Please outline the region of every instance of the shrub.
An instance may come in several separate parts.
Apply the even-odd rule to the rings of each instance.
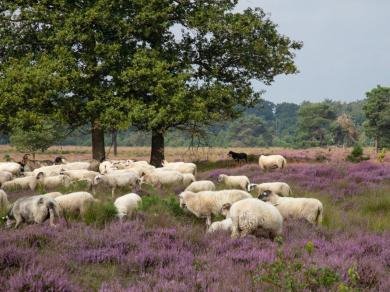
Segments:
[[[377,155],[377,161],[381,163],[385,162],[384,161],[384,159],[386,155],[386,150],[384,147]]]
[[[83,219],[86,224],[88,225],[95,224],[99,226],[101,226],[105,224],[110,222],[115,219],[117,214],[117,210],[113,202],[102,203],[100,202],[94,202],[85,212],[83,215]]]
[[[351,152],[351,154],[346,157],[346,160],[351,162],[356,163],[366,160],[369,160],[369,157],[365,156],[363,156],[363,149],[361,146],[357,145],[358,146],[355,146]]]

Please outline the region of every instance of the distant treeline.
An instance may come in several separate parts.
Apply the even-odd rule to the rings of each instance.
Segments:
[[[364,134],[363,125],[365,118],[363,110],[364,101],[358,101],[347,103],[337,102],[329,100],[319,103],[304,102],[300,105],[285,102],[277,104],[264,100],[253,108],[246,109],[241,117],[233,121],[208,127],[193,133],[176,130],[168,133],[166,140],[166,146],[187,146],[191,145],[198,146],[239,147],[262,147],[266,146],[299,147],[338,145],[350,146],[356,143],[367,145],[369,141]],[[134,128],[118,131],[117,138],[118,146],[150,146],[151,137],[150,133],[139,131]],[[66,145],[77,145],[90,146],[90,139],[85,139],[85,135],[90,133],[87,127],[84,129],[78,130],[70,134],[61,144]],[[5,144],[9,142],[8,137],[3,135],[0,139],[0,143]],[[111,139],[111,133],[106,133],[106,141],[109,146]]]

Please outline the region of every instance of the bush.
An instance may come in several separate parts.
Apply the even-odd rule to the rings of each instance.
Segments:
[[[115,219],[117,214],[117,210],[113,202],[102,203],[100,202],[94,202],[85,212],[83,215],[83,219],[86,224],[88,225],[95,224],[99,226],[103,226],[105,224],[110,222]]]
[[[385,162],[384,161],[384,159],[386,155],[386,150],[384,147],[377,155],[377,161],[381,163]]]
[[[365,156],[363,156],[363,149],[361,146],[357,145],[358,146],[355,146],[351,152],[351,154],[346,157],[346,160],[351,162],[356,163],[366,160],[369,160],[369,157]]]

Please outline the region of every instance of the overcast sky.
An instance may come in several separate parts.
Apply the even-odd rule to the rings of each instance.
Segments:
[[[344,101],[351,101],[365,98],[365,93],[377,85],[390,86],[390,0],[330,0],[324,1],[302,0],[240,0],[238,7],[241,10],[247,7],[260,7],[270,14],[272,20],[279,25],[279,31],[293,39],[303,41],[304,47],[297,53],[296,62],[300,71],[297,75],[279,76],[271,86],[266,88],[265,99],[275,102],[285,101],[299,103],[305,100],[314,101],[320,101],[326,98]],[[264,88],[263,84],[256,83],[255,88],[260,89]]]

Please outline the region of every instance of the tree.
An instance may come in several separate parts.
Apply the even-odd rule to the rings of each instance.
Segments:
[[[32,153],[35,160],[35,153],[38,151],[44,152],[51,146],[57,142],[62,140],[65,135],[65,131],[61,129],[61,125],[48,121],[40,126],[35,125],[33,128],[31,127],[27,130],[17,127],[13,129],[10,138],[11,145],[13,145],[19,152],[26,153]]]
[[[318,145],[323,146],[330,142],[330,133],[329,129],[332,122],[335,120],[336,116],[334,112],[328,104],[324,103],[309,103],[307,102],[302,104],[299,110],[298,115],[298,124],[300,131],[300,138],[311,142],[312,146]]]
[[[377,87],[366,93],[367,97],[366,103],[363,107],[366,116],[366,120],[364,123],[364,125],[367,136],[374,139],[376,148],[377,151],[383,147],[390,145],[390,88],[386,87],[382,87],[378,85]]]
[[[344,113],[343,115],[338,116],[336,120],[331,124],[331,130],[334,138],[334,142],[338,145],[347,146],[351,146],[355,144],[358,140],[358,133],[356,128],[352,120],[348,115]]]
[[[302,45],[278,34],[275,23],[274,25],[261,9],[247,10],[241,13],[232,12],[238,1],[183,1],[179,3],[156,1],[142,1],[144,11],[152,11],[159,7],[158,15],[149,12],[149,34],[144,40],[145,45],[134,54],[132,65],[122,76],[122,82],[128,86],[122,94],[132,99],[130,118],[133,125],[142,130],[152,131],[151,163],[159,167],[164,156],[164,136],[170,128],[195,130],[217,121],[222,122],[238,117],[245,107],[255,104],[260,98],[260,93],[252,91],[251,80],[258,79],[269,85],[277,74],[297,73],[297,70],[293,62],[294,50],[299,49]],[[179,39],[173,35],[171,27],[178,24],[182,27],[182,32]]]
[[[0,121],[8,128],[13,114],[22,118],[18,113],[23,108],[38,116],[52,115],[73,128],[90,124],[92,137],[93,159],[104,159],[104,130],[126,128],[130,125],[152,132],[151,162],[158,167],[164,157],[164,135],[171,128],[192,129],[218,121],[224,121],[237,117],[247,105],[252,105],[260,99],[260,93],[253,90],[250,82],[255,79],[269,85],[277,74],[297,73],[293,60],[295,50],[301,48],[301,44],[279,34],[275,26],[261,9],[249,9],[241,13],[233,12],[237,1],[193,1],[189,0],[177,1],[160,0],[112,1],[108,0],[90,1],[24,1],[4,0],[1,7],[0,26],[2,35],[0,46],[2,80],[0,90],[7,97],[6,102],[0,99],[0,108],[6,110]],[[23,96],[16,96],[12,92],[14,86],[27,87],[40,86],[39,92],[21,90]],[[21,99],[20,106],[9,109],[5,106]],[[178,26],[182,28],[182,33],[176,37],[172,31]],[[16,75],[15,67],[21,68],[23,79]],[[34,78],[32,71],[38,72],[43,78]],[[31,95],[40,102],[30,102]]]

